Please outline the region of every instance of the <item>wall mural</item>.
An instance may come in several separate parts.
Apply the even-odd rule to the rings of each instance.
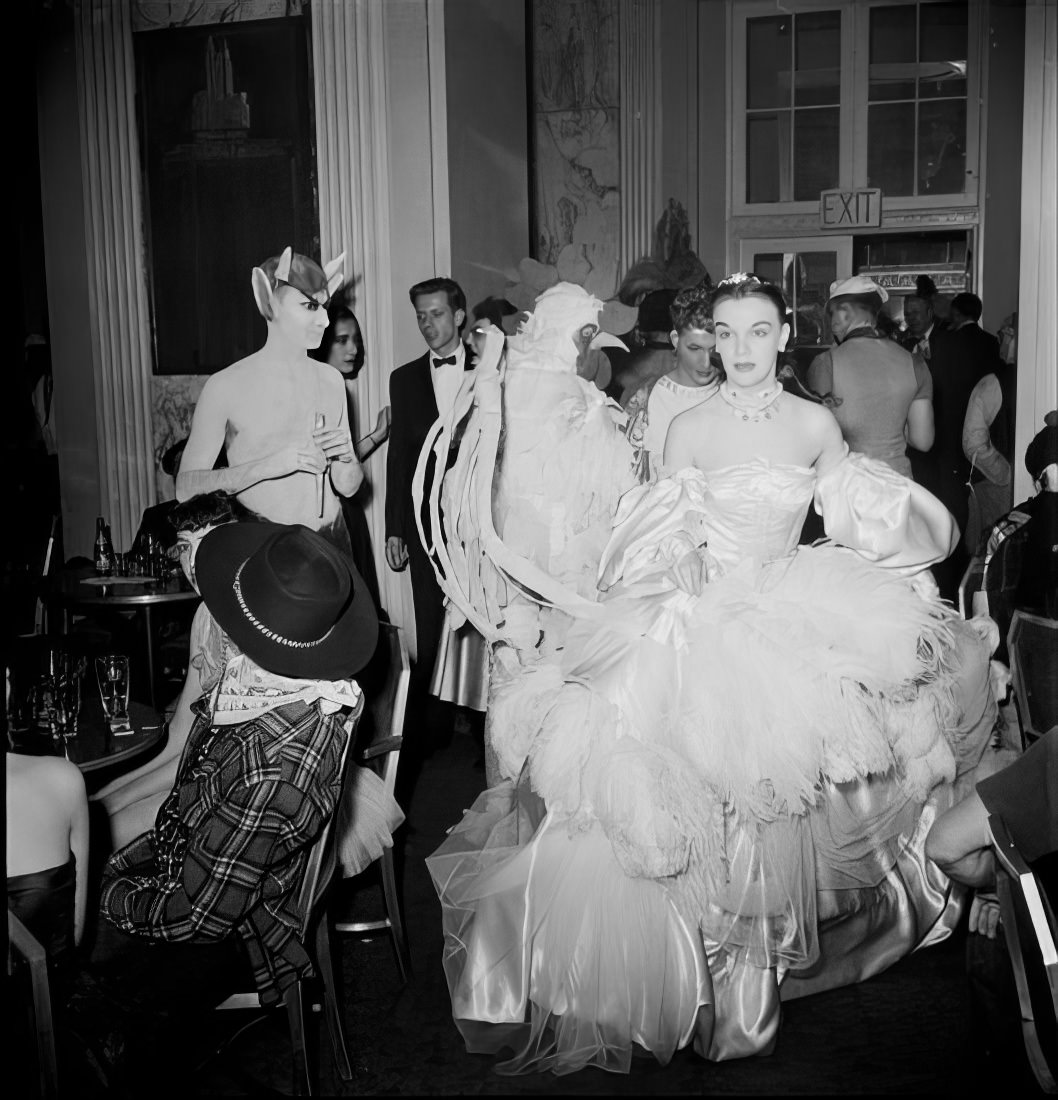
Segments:
[[[576,281],[601,298],[611,298],[618,284],[619,200],[619,116],[617,0],[543,0],[533,5],[533,60],[535,168],[535,258],[547,265],[576,265],[584,271]]]

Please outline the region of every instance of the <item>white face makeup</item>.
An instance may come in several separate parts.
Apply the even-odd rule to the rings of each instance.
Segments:
[[[774,381],[778,353],[785,348],[789,335],[789,325],[780,320],[775,306],[768,298],[752,296],[740,299],[725,298],[714,307],[716,344],[730,385],[751,392],[767,387]]]
[[[289,286],[280,286],[273,295],[274,307],[273,323],[293,346],[311,350],[319,347],[328,323],[327,311],[317,300],[306,297],[301,291]]]

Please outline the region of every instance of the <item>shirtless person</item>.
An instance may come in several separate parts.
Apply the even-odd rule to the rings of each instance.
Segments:
[[[348,554],[349,543],[338,496],[353,496],[365,476],[352,446],[343,378],[333,369],[308,357],[307,352],[318,347],[328,323],[325,305],[341,281],[341,256],[325,269],[289,248],[253,270],[252,283],[257,306],[269,326],[264,347],[209,378],[198,402],[175,486],[179,502],[217,489],[236,495],[249,510],[271,521],[286,524],[301,524],[318,531]],[[212,468],[221,447],[226,447],[228,467],[217,471]]]

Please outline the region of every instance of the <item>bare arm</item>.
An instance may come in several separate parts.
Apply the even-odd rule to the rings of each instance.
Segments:
[[[906,423],[906,431],[907,439],[911,446],[920,451],[929,451],[933,445],[935,438],[934,411],[931,398],[921,398],[913,401],[909,408]]]
[[[87,901],[87,887],[89,852],[89,812],[84,780],[79,770],[74,766],[69,774],[70,796],[72,800],[70,830],[70,849],[75,859],[75,887],[74,932],[75,944],[80,944],[84,932]]]
[[[695,429],[692,409],[675,417],[669,427],[666,437],[663,462],[665,468],[669,470],[679,470],[695,465],[694,441],[698,434]]]
[[[390,426],[390,407],[386,406],[379,413],[375,427],[369,434],[355,444],[355,449],[358,459],[362,462],[366,461],[389,436]]]
[[[822,476],[844,459],[847,450],[840,425],[828,408],[809,404],[817,424],[819,452],[814,464],[817,473]]]
[[[963,800],[940,816],[931,829],[926,840],[925,854],[954,880],[975,887],[990,886],[995,879],[990,837],[987,824],[988,812],[975,790]]]
[[[283,477],[297,470],[318,474],[326,469],[326,457],[311,438],[260,459],[219,470],[212,469],[225,439],[228,422],[228,414],[225,394],[226,382],[218,375],[207,381],[195,410],[189,439],[185,447],[176,481],[176,497],[182,502],[200,494],[220,490],[234,495],[262,481]]]

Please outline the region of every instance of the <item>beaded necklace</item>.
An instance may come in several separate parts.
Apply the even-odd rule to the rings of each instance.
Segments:
[[[719,393],[724,402],[732,409],[734,415],[745,421],[758,422],[764,419],[771,420],[778,411],[777,400],[784,391],[781,382],[776,380],[774,385],[754,395],[746,395],[737,390],[726,379],[720,384]]]

